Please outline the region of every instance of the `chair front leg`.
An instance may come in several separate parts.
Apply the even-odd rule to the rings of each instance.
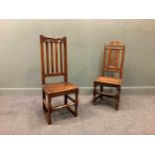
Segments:
[[[94,106],[96,103],[96,89],[97,85],[94,81],[94,85],[93,96],[93,100],[92,101]]]
[[[48,96],[48,112],[47,116],[48,114],[47,118],[48,124],[52,124],[51,117],[52,110],[51,109],[51,100],[52,100],[50,96]]]
[[[78,89],[75,95],[76,104],[75,105],[75,115],[77,118],[78,114],[78,105],[79,99],[78,98],[79,94],[79,90]]]
[[[116,103],[116,107],[115,108],[117,112],[119,110],[119,106],[120,98],[121,86],[119,86],[117,88],[117,92]]]

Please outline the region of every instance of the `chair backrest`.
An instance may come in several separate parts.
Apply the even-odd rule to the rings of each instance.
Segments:
[[[122,78],[123,65],[124,61],[125,46],[124,44],[118,41],[111,41],[113,42],[109,42],[111,43],[104,46],[104,59],[103,70],[103,74],[104,76],[105,72],[115,72],[119,73],[119,78],[123,79]]]
[[[60,76],[64,76],[64,81],[66,81],[68,80],[67,69],[67,39],[66,37],[58,38],[51,38],[41,35],[40,36],[41,61],[42,75],[42,84],[45,84],[45,81],[46,77]]]

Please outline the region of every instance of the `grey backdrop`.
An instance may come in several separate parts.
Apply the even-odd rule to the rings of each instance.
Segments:
[[[104,43],[108,43],[112,40],[120,40],[126,44],[126,48],[124,70],[124,77],[123,86],[155,86],[155,20],[0,20],[0,88],[17,88],[21,87],[32,88],[41,87],[40,57],[39,35],[42,34],[53,37],[63,36],[67,36],[68,42],[68,58],[69,80],[77,84],[82,87],[92,87],[92,81],[100,74],[101,70]]]

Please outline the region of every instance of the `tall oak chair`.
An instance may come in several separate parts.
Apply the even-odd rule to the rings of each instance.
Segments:
[[[103,96],[115,98],[116,100],[115,109],[118,110],[119,110],[119,104],[121,88],[122,80],[123,69],[124,57],[125,49],[125,45],[118,41],[113,41],[109,44],[104,46],[104,59],[102,76],[99,76],[94,82],[93,100],[93,104],[96,104],[96,100],[100,98],[101,100],[103,97]],[[116,88],[116,93],[112,92],[108,93],[110,92],[105,91],[104,87],[111,87]],[[104,74],[107,72],[112,72],[110,73],[114,75],[112,76],[108,76]],[[118,75],[116,78],[116,73],[118,73]]]
[[[40,36],[41,60],[42,80],[43,108],[43,112],[48,123],[48,125],[52,123],[51,119],[51,115],[54,111],[59,109],[62,108],[67,108],[74,116],[78,116],[78,96],[79,90],[77,86],[73,84],[68,82],[67,60],[67,39],[66,37],[58,38],[49,38],[45,36],[41,35]],[[63,82],[50,83],[50,84],[46,82],[46,78],[51,77],[56,77],[58,76],[63,76],[64,78]],[[62,104],[58,106],[53,106],[52,101],[53,97],[57,97],[60,96],[64,96],[64,104]],[[73,98],[69,96],[71,94],[75,94],[75,98]],[[68,104],[68,99],[73,102],[69,103]]]

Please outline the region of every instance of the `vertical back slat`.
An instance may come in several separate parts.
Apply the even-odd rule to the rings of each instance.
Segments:
[[[54,72],[54,59],[53,46],[53,42],[50,43],[51,47],[51,70],[53,74]]]
[[[60,68],[62,74],[63,72],[63,60],[62,55],[63,57],[62,52],[62,44],[61,41],[59,45],[60,47]]]
[[[55,42],[55,56],[56,62],[55,60],[56,64],[56,73],[58,73],[58,53],[57,42]]]
[[[49,53],[48,42],[46,42],[46,64],[47,70],[47,74],[49,74]]]

